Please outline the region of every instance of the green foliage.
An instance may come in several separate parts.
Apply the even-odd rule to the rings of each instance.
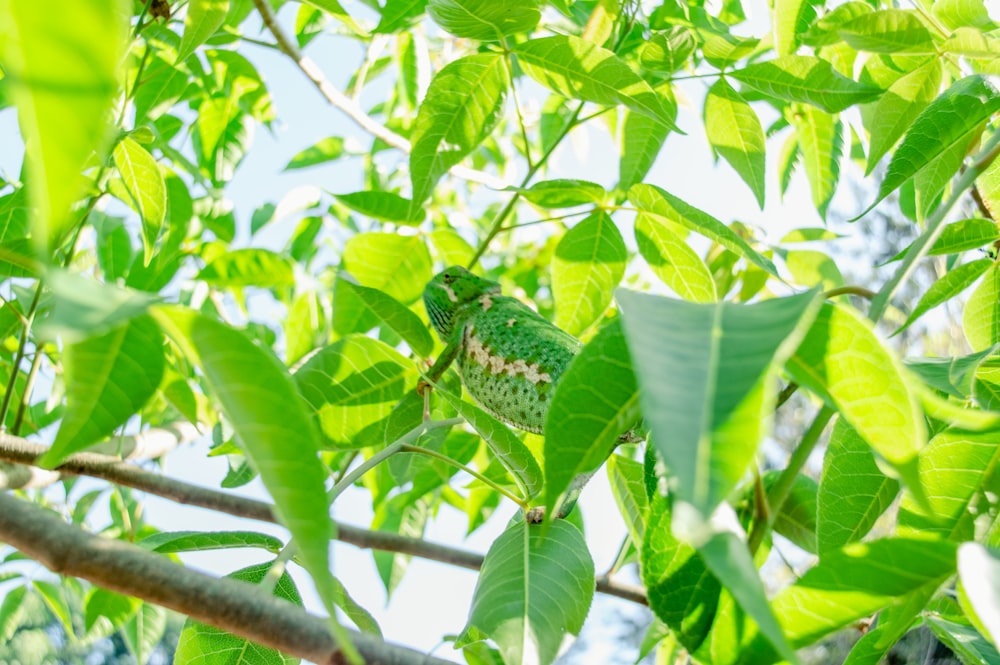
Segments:
[[[54,468],[84,450],[129,454],[118,435],[191,424],[203,434],[192,453],[225,457],[230,471],[219,485],[235,493],[259,474],[286,536],[217,527],[160,533],[128,488],[81,490],[65,475],[60,492],[20,493],[106,538],[135,541],[153,557],[236,549],[277,557],[315,586],[328,614],[344,616],[377,641],[380,627],[330,570],[331,511],[346,489],[371,507],[374,569],[388,593],[400,592],[411,555],[462,561],[421,539],[458,514],[469,533],[532,505],[554,512],[580,479],[604,465],[620,520],[585,535],[570,521],[593,509],[588,496],[569,518],[532,526],[515,516],[489,548],[458,646],[469,663],[550,663],[583,627],[596,588],[592,552],[611,533],[623,539],[611,574],[636,563],[657,622],[641,649],[710,665],[786,661],[877,612],[877,624],[841,660],[875,664],[915,626],[924,625],[963,662],[1000,662],[997,471],[1000,412],[1000,119],[1000,19],[985,0],[708,2],[591,0],[169,1],[38,3],[0,0],[0,114],[11,115],[0,141],[0,423],[0,463],[14,458],[15,436],[51,444],[36,464]],[[421,377],[446,352],[430,329],[420,295],[431,277],[447,265],[467,265],[584,343],[554,389],[532,393],[548,402],[543,438],[518,432],[464,393],[455,373]],[[115,644],[142,664],[161,651],[171,618],[156,605],[69,578],[23,577],[20,555],[1,549],[0,660],[67,660]],[[296,658],[189,620],[179,640],[176,663],[294,662]],[[272,98],[273,69],[259,45],[339,110],[329,118],[321,97]],[[300,605],[294,583],[269,562],[230,574]],[[316,124],[262,160],[255,135],[298,124],[302,105]],[[184,497],[172,484],[190,472],[167,464],[156,493]],[[715,161],[710,183],[684,181],[687,166]],[[505,371],[532,374],[531,358],[502,358]],[[18,487],[16,470],[2,466],[0,487]],[[794,578],[763,579],[785,561]],[[67,637],[59,654],[44,630]]]

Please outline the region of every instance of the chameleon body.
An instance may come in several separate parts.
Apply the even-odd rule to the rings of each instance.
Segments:
[[[520,429],[542,434],[550,402],[559,379],[582,345],[576,338],[560,329],[515,298],[502,295],[499,284],[479,277],[461,267],[453,266],[437,274],[426,286],[423,297],[430,321],[447,347],[427,374],[431,381],[436,381],[453,362],[457,362],[462,381],[470,395],[488,412],[500,420]],[[559,518],[569,513],[591,473],[575,478],[559,511]],[[544,514],[542,508],[534,508],[526,515],[529,522],[539,522]],[[630,429],[620,440],[639,441]]]
[[[430,371],[430,378],[435,381],[453,360],[457,363],[462,381],[470,395],[491,415],[520,429],[542,434],[549,403],[559,378],[582,346],[577,339],[558,328],[515,298],[502,295],[499,284],[479,277],[458,266],[443,270],[428,283],[423,296],[430,320],[447,347]]]

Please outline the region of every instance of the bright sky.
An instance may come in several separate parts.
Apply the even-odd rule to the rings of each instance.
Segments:
[[[366,146],[371,139],[328,104],[289,59],[277,52],[248,44],[240,49],[258,67],[273,96],[279,118],[273,135],[258,126],[252,148],[225,193],[234,202],[237,220],[243,230],[236,243],[247,242],[250,215],[260,204],[277,202],[295,187],[316,186],[338,194],[362,189],[361,160],[345,159],[319,167],[286,173],[280,170],[295,153],[328,136],[356,136]],[[811,204],[804,176],[797,173],[784,203],[779,202],[775,166],[778,144],[768,146],[767,210],[760,212],[748,188],[725,163],[714,165],[705,135],[700,131],[701,99],[711,81],[691,80],[680,86],[691,102],[681,108],[678,123],[688,135],[672,135],[647,179],[726,222],[736,219],[764,228],[767,241],[776,242],[789,228],[823,225]],[[389,608],[370,554],[340,543],[334,547],[335,572],[356,600],[374,614],[388,640],[428,650],[438,645],[441,636],[462,631],[477,576],[472,572],[414,558]],[[617,147],[611,144],[600,121],[594,121],[594,129],[582,128],[553,156],[548,177],[576,177],[611,185],[617,177]],[[597,571],[602,572],[611,564],[625,531],[602,472],[584,492],[581,503]],[[165,531],[191,529],[251,529],[285,535],[280,529],[181,506],[149,496],[146,510],[147,520]],[[485,527],[463,542],[466,518],[445,505],[427,531],[428,540],[484,552],[515,511],[508,501]],[[356,42],[344,37],[322,36],[309,45],[307,52],[342,91],[363,55]],[[171,453],[164,472],[202,485],[216,487],[227,471],[224,459],[206,457],[207,440]],[[588,653],[593,662],[616,662],[615,619],[605,613],[615,606],[631,614],[635,606],[599,595],[600,611],[593,611],[585,631],[589,634]],[[182,557],[190,565],[221,575],[264,559],[260,552],[230,550]],[[22,152],[13,110],[0,110],[0,171],[13,178],[19,171]],[[344,522],[367,527],[372,517],[367,493],[359,490],[345,493],[336,505],[335,516]],[[281,246],[294,229],[298,218],[293,217],[272,225],[265,236],[268,245]],[[321,607],[308,583],[299,574],[300,589],[315,612]],[[767,20],[765,1],[745,2],[757,15],[757,24]],[[291,32],[296,4],[285,5],[280,20]],[[258,481],[238,491],[267,498]],[[370,16],[356,3],[344,3],[348,11],[358,16]],[[442,657],[460,659],[448,646],[435,651]],[[374,104],[379,96],[373,93],[363,95],[362,106]],[[532,104],[533,83],[521,95]],[[625,222],[622,233],[631,244],[633,235]],[[620,654],[623,662],[633,662],[635,654]],[[272,312],[253,313],[258,320]],[[280,321],[267,321],[278,329]]]

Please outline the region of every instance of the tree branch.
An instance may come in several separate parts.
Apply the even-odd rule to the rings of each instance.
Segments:
[[[137,467],[106,456],[92,453],[80,453],[69,457],[56,469],[59,473],[99,478],[168,499],[180,504],[200,507],[243,518],[276,524],[280,524],[273,512],[273,506],[265,502],[202,487],[146,471]],[[483,556],[473,552],[387,532],[373,531],[335,521],[336,540],[364,549],[387,551],[414,556],[472,570],[479,570],[483,563]],[[47,446],[9,435],[0,435],[0,461],[31,465],[47,450]],[[643,605],[649,605],[643,588],[604,578],[597,580],[597,591]],[[0,470],[0,487],[4,477]]]
[[[340,110],[367,132],[391,146],[409,154],[411,149],[410,141],[375,120],[361,109],[359,105],[336,88],[325,76],[316,63],[302,53],[298,46],[284,31],[278,23],[276,15],[266,0],[252,0],[265,25],[274,37],[281,51],[295,62],[298,67],[331,105]],[[448,170],[451,174],[469,181],[476,182],[497,190],[504,189],[508,183],[496,176],[470,168],[457,165]]]
[[[124,542],[90,535],[31,502],[0,493],[0,539],[57,573],[85,579],[97,585],[178,611],[194,619],[290,654],[322,664],[339,664],[348,662],[330,635],[326,620],[309,614],[293,604],[263,592],[259,587],[232,579],[211,577],[176,564],[169,559]],[[351,640],[368,663],[407,665],[444,665],[450,662],[399,646],[389,644],[372,635],[350,631]]]

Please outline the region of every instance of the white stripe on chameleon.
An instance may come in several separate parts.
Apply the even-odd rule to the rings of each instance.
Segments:
[[[456,303],[458,302],[458,298],[455,292],[450,286],[446,285],[442,285],[442,287],[446,292],[451,302]]]
[[[479,302],[481,303],[483,311],[488,311],[492,307],[493,303],[490,294],[484,294],[479,298]]]
[[[476,363],[488,368],[495,374],[511,375],[515,377],[520,375],[533,384],[537,384],[541,382],[551,382],[552,378],[549,373],[541,372],[539,363],[528,364],[522,358],[509,362],[502,357],[491,354],[478,338],[466,333],[466,347],[470,355]]]

